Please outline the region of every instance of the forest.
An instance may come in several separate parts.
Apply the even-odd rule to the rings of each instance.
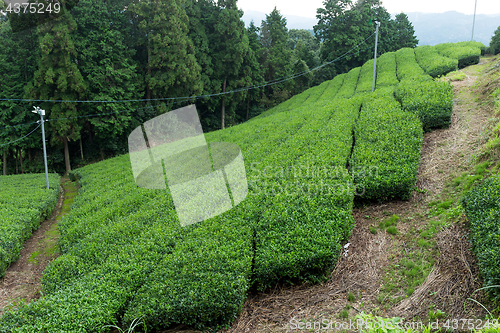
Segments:
[[[375,21],[380,22],[378,54],[418,45],[413,28],[404,12],[392,19],[379,0],[357,0],[324,1],[324,8],[318,8],[314,34],[307,30],[287,29],[287,21],[276,7],[264,20],[245,26],[236,0],[181,0],[165,1],[109,0],[62,0],[60,12],[31,13],[27,10],[15,10],[4,5],[0,19],[0,110],[0,152],[3,175],[43,171],[43,158],[40,131],[33,132],[40,117],[32,113],[33,106],[45,110],[49,171],[64,173],[78,166],[127,152],[127,137],[134,128],[155,116],[195,102],[205,132],[232,126],[243,122],[314,86],[361,65],[373,57]]]

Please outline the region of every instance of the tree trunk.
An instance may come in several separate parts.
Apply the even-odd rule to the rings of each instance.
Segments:
[[[23,162],[22,153],[22,149],[20,148],[19,147],[18,152],[20,161],[21,173],[24,174]]]
[[[82,142],[82,138],[80,138],[80,149],[82,162],[84,159],[83,149]]]
[[[32,162],[31,149],[32,148],[28,148],[28,159],[30,163]]]
[[[249,118],[249,105],[250,97],[247,101],[247,108],[246,119],[248,122]]]
[[[147,60],[147,73],[150,81],[151,78],[151,71],[152,73],[151,66],[151,51],[149,38],[149,34],[148,33],[148,38],[147,55],[148,59]],[[147,82],[147,88],[146,86],[147,91],[147,95],[146,97],[148,100],[151,99],[151,95],[150,82]]]
[[[14,152],[14,158],[16,162],[15,173],[18,174],[19,174],[18,161],[16,154],[16,152]]]
[[[221,122],[221,126],[223,130],[225,127],[225,95],[223,95],[222,100],[222,109]],[[223,91],[225,94],[226,88],[226,78],[224,80],[223,87]]]
[[[3,174],[4,176],[7,175],[7,151],[4,151],[3,156]]]
[[[68,174],[71,170],[70,159],[69,152],[68,141],[67,137],[63,137],[64,149],[64,153],[66,170],[66,174]]]
[[[106,159],[104,158],[104,154],[101,146],[99,149],[100,150],[101,160],[102,160]]]

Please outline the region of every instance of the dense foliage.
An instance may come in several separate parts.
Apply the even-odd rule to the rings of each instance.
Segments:
[[[471,231],[469,235],[474,246],[473,250],[478,260],[479,268],[484,280],[485,287],[500,286],[500,178],[497,176],[493,176],[471,190],[464,197],[462,203],[465,209],[465,212],[470,223],[470,227]],[[500,305],[500,289],[495,287],[485,290],[495,301],[497,305]]]
[[[493,36],[491,37],[490,46],[489,44],[490,50],[491,53],[496,54],[500,53],[500,25],[495,31]]]
[[[314,35],[306,29],[288,29],[286,20],[277,8],[271,11],[262,22],[255,22],[245,29],[236,0],[188,0],[158,1],[118,0],[99,2],[88,0],[63,0],[63,15],[35,15],[27,13],[0,15],[0,74],[0,98],[57,100],[128,101],[119,103],[62,103],[44,102],[0,101],[0,144],[11,142],[29,133],[35,126],[6,127],[36,121],[37,117],[29,112],[35,104],[46,110],[49,162],[49,169],[60,172],[97,160],[127,152],[126,139],[129,133],[141,123],[158,115],[194,102],[206,132],[241,123],[314,86],[318,85],[363,64],[372,57],[373,51],[364,46],[351,56],[329,63],[363,41],[370,47],[374,39],[367,39],[375,30],[374,20],[382,21],[379,54],[405,47],[414,47],[417,43],[412,26],[404,12],[393,20],[380,1],[327,1],[318,11],[318,21]],[[40,145],[40,136],[34,135],[10,145],[0,147],[5,174],[42,171],[43,167]],[[259,87],[225,95],[211,95],[252,86]],[[183,96],[204,96],[173,101],[169,99]],[[279,81],[295,73],[304,74],[285,81]],[[0,10],[6,10],[4,2],[0,2]],[[272,81],[271,85],[261,86],[265,81]],[[320,69],[310,70],[321,65]]]
[[[56,205],[60,188],[60,177],[56,174],[49,174],[50,189],[46,188],[45,174],[30,174],[28,175],[0,176],[0,277],[3,277],[6,268],[13,262],[17,260],[24,243],[38,227],[43,220],[49,216]]]

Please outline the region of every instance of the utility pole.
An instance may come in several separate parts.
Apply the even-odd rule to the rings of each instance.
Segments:
[[[471,41],[473,41],[474,32],[475,22],[476,13],[477,5],[477,0],[475,0],[475,4],[474,15],[473,21],[472,34]]]
[[[45,140],[44,121],[43,117],[45,114],[45,110],[43,110],[38,107],[33,107],[35,108],[35,110],[31,112],[39,114],[41,118],[42,136],[43,147],[44,157],[45,172],[46,178],[46,186],[48,190],[49,188],[48,169],[47,163],[46,144]]]
[[[375,43],[374,60],[373,79],[372,88],[372,92],[375,90],[376,74],[377,53],[378,35],[379,29],[380,23],[381,22],[375,21],[376,25],[376,38]]]

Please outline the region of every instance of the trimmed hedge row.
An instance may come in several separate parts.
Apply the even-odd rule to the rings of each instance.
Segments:
[[[380,56],[377,62],[377,68],[376,89],[389,86],[393,86],[398,85],[399,81],[396,75],[397,70],[396,63],[395,52],[387,52]]]
[[[428,131],[432,129],[446,127],[450,125],[453,105],[453,93],[451,84],[448,82],[429,80],[424,81],[412,79],[403,79],[395,91],[395,97],[400,102],[403,109],[416,115],[420,118],[424,131]]]
[[[318,100],[318,103],[327,103],[333,100],[339,91],[342,86],[344,81],[347,74],[341,74],[336,76],[335,77],[335,78],[329,81],[330,83],[323,93],[321,97],[322,98]]]
[[[0,332],[33,332],[54,331],[58,328],[69,332],[86,331],[101,331],[102,324],[119,323],[125,325],[142,313],[149,327],[164,327],[172,323],[193,325],[198,328],[223,326],[232,321],[240,310],[250,283],[256,217],[263,213],[264,203],[272,204],[266,196],[249,194],[249,198],[232,210],[213,219],[184,228],[180,228],[171,198],[163,191],[138,189],[135,185],[127,155],[78,169],[82,187],[70,214],[60,222],[61,237],[59,246],[64,254],[48,266],[43,276],[44,298],[5,316],[0,321]],[[313,128],[313,122],[326,124],[333,110],[324,108],[321,122],[315,109],[304,107],[289,113],[276,113],[257,122],[248,122],[237,131],[233,128],[208,134],[207,141],[232,141],[238,143],[243,151],[246,164],[266,160],[279,149],[288,150],[291,145],[285,143],[295,136],[305,138],[304,134],[319,135]],[[311,144],[311,139],[303,142]]]
[[[459,42],[455,43],[455,45],[460,46],[470,47],[479,48],[481,51],[481,55],[484,56],[486,52],[486,47],[483,43],[475,41],[461,41],[463,42]]]
[[[290,139],[290,145],[286,145],[272,156],[267,166],[273,166],[277,176],[265,179],[264,193],[270,198],[256,226],[256,250],[253,277],[257,289],[261,290],[274,285],[281,280],[319,281],[325,278],[325,272],[333,267],[341,247],[340,240],[348,238],[353,226],[352,209],[354,194],[352,180],[345,167],[352,147],[352,129],[358,116],[361,101],[358,97],[347,100],[337,99],[323,108],[331,115],[330,119],[323,117],[311,126]],[[278,192],[272,192],[273,188],[279,188]]]
[[[60,177],[56,174],[49,174],[49,182],[54,187],[50,189],[46,190],[45,174],[28,174],[25,175],[0,176],[0,216],[2,217],[0,221],[0,277],[4,276],[6,268],[13,262],[17,260],[25,242],[38,227],[43,220],[48,217],[56,206],[58,197],[60,190]]]
[[[467,46],[459,46],[454,43],[443,43],[434,46],[437,51],[441,54],[450,58],[458,60],[458,68],[460,69],[472,65],[479,63],[481,54],[481,50],[479,47]]]
[[[336,98],[349,98],[355,94],[356,88],[359,76],[361,71],[361,67],[356,67],[347,73],[342,86],[338,92],[336,96]]]
[[[398,80],[401,81],[405,79],[431,80],[433,78],[431,76],[427,75],[417,62],[415,56],[415,50],[412,48],[402,48],[396,52],[397,76]]]
[[[479,268],[483,278],[485,287],[497,286],[500,285],[500,176],[496,175],[488,179],[465,194],[462,203],[467,217],[470,222],[470,231],[469,236],[474,246],[473,250],[478,260]],[[497,287],[485,290],[500,308],[500,289]]]
[[[373,79],[373,74],[374,60],[372,59],[368,61],[361,67],[359,78],[356,89],[356,93],[370,92],[372,91]]]
[[[458,69],[458,59],[453,59],[440,55],[436,49],[432,46],[425,45],[415,48],[416,59],[419,65],[424,69],[426,73],[435,78],[439,76],[445,75],[450,72]]]
[[[423,134],[421,124],[417,116],[402,110],[400,105],[393,97],[393,87],[379,89],[369,95],[362,105],[360,117],[355,126],[355,144],[349,163],[358,192],[363,192],[361,198],[369,200],[404,199],[409,199],[412,193],[420,160],[420,151],[423,139]]]

